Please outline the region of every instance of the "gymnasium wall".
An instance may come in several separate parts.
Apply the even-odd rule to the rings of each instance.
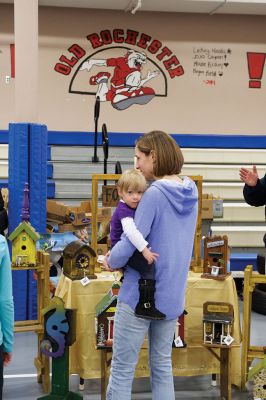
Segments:
[[[117,109],[111,99],[101,102],[100,123],[105,122],[111,132],[144,132],[154,129],[162,129],[172,133],[192,134],[265,135],[266,82],[263,76],[266,50],[266,17],[260,16],[181,14],[138,12],[134,15],[123,12],[51,7],[39,7],[39,122],[46,125],[50,131],[69,131],[90,132],[94,130],[93,114],[97,86],[89,83],[90,78],[100,71],[111,73],[108,83],[110,90],[110,81],[114,73],[114,67],[93,66],[91,71],[80,70],[80,66],[87,60],[92,58],[101,59],[124,57],[128,50],[142,51],[146,52],[147,60],[142,69],[142,78],[146,77],[149,71],[160,71],[159,75],[154,77],[142,85],[155,95],[145,104],[134,103],[124,109]],[[0,130],[8,130],[8,124],[14,121],[14,103],[15,77],[6,84],[6,76],[11,76],[10,44],[14,43],[13,6],[0,4]],[[25,48],[25,62],[27,62],[27,48]],[[28,70],[30,75],[30,64]]]

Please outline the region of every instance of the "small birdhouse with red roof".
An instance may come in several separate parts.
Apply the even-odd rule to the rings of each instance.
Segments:
[[[116,281],[115,281],[110,289],[100,302],[96,305],[95,312],[96,313],[95,318],[96,343],[97,348],[105,348],[112,347],[113,341],[114,317],[116,309],[118,293],[120,288],[120,284]]]

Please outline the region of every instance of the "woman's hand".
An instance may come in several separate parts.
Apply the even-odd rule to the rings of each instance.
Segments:
[[[252,169],[253,170],[249,170],[245,168],[241,168],[239,172],[240,178],[244,183],[251,187],[256,186],[257,182],[259,178],[255,164]]]
[[[108,259],[110,254],[110,251],[108,251],[105,256],[103,262],[103,269],[110,272],[114,272],[115,270],[110,267],[108,263]]]

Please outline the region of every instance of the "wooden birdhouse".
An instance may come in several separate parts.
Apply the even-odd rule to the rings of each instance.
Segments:
[[[253,379],[253,395],[254,399],[262,400],[266,400],[266,346],[264,349],[264,358],[258,363],[251,368],[249,372],[248,377],[249,380]]]
[[[35,230],[29,222],[24,221],[19,224],[19,226],[10,234],[9,239],[12,243],[12,266],[17,267],[31,267],[37,265],[37,256],[36,243],[40,236]]]
[[[116,281],[115,281],[110,289],[107,293],[102,299],[96,306],[95,311],[95,324],[96,340],[96,344],[97,348],[105,348],[112,347],[113,341],[114,317],[116,309],[118,293],[120,288],[120,284]]]
[[[28,183],[25,183],[23,193],[23,203],[21,215],[22,222],[18,226],[10,235],[8,239],[12,242],[12,266],[17,267],[32,267],[36,266],[37,262],[37,256],[36,241],[40,238],[39,234],[35,231],[34,227],[29,222],[30,218],[29,207],[29,190]]]
[[[76,240],[77,241],[70,242],[65,248],[63,252],[63,273],[68,277],[73,280],[80,280],[86,277],[90,279],[95,279],[97,278],[94,273],[95,263],[95,259],[96,255],[93,249],[82,241]]]
[[[178,347],[176,348],[186,347],[185,339],[184,335],[185,329],[185,315],[187,315],[187,311],[185,309],[183,313],[179,318],[176,324],[176,328],[172,347]]]
[[[220,280],[224,280],[229,273],[227,272],[228,250],[228,240],[227,236],[214,236],[212,237],[206,237],[204,240],[204,261],[202,278],[208,278]]]
[[[218,302],[205,302],[203,305],[203,339],[204,345],[214,346],[212,345],[221,346],[229,346],[234,340],[232,336],[233,331],[233,327],[234,315],[233,307],[230,303]]]

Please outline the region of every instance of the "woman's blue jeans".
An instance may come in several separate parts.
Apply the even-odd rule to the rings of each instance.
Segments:
[[[126,303],[118,302],[115,316],[114,331],[113,353],[110,376],[107,392],[106,400],[130,400],[135,369],[138,359],[139,352],[147,332],[149,339],[149,356],[152,397],[153,400],[173,400],[175,399],[171,357],[172,349],[172,345],[176,324],[176,320],[164,320],[154,321],[140,318],[135,316],[133,311]]]

